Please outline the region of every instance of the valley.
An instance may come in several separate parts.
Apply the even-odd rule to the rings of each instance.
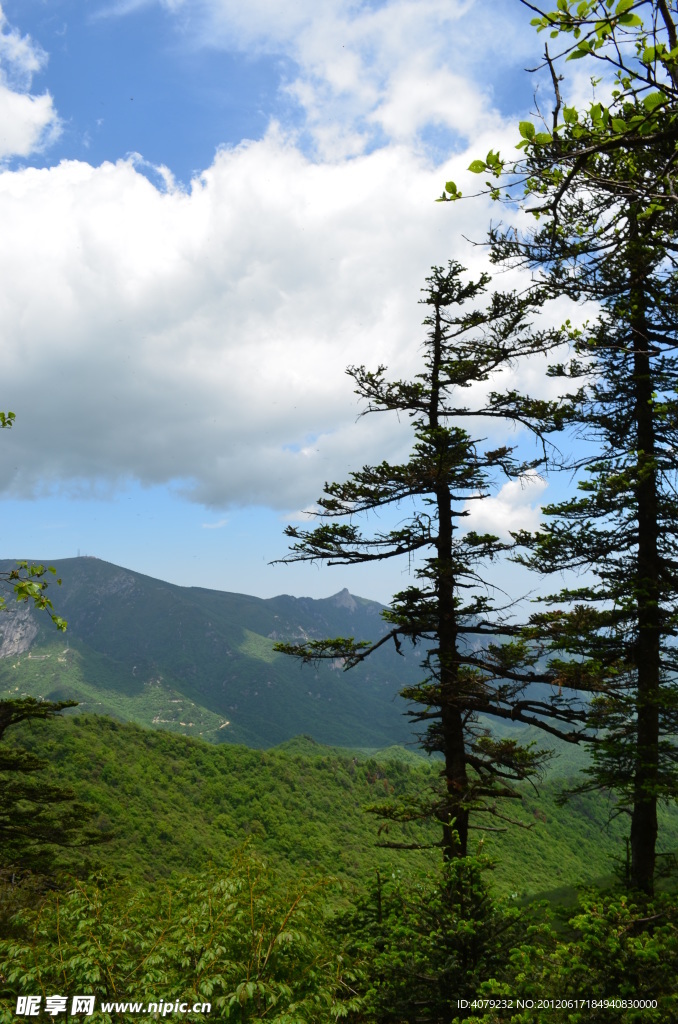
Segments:
[[[419,851],[390,849],[379,844],[390,841],[435,844],[439,832],[431,823],[389,824],[388,831],[380,831],[380,820],[370,811],[391,801],[412,802],[421,790],[438,784],[436,763],[398,747],[373,752],[327,747],[303,736],[265,751],[228,744],[218,745],[86,714],[16,727],[12,742],[48,761],[50,781],[70,785],[78,799],[93,808],[93,823],[107,841],[87,849],[86,860],[109,877],[139,877],[150,883],[178,874],[225,867],[244,843],[288,875],[305,872],[334,875],[355,884],[368,884],[375,871],[422,875],[438,865],[439,854],[435,847]],[[553,777],[536,792],[528,787],[512,815],[526,827],[507,824],[505,832],[473,831],[474,844],[495,863],[490,882],[498,894],[515,893],[521,899],[614,877],[615,858],[622,858],[624,829],[619,819],[607,826],[609,806],[598,796],[575,797],[562,808],[556,802],[563,781]],[[663,849],[678,849],[678,814],[662,815]],[[63,855],[65,863],[79,863],[80,853]]]

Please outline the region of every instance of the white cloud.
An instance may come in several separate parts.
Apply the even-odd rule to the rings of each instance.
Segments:
[[[465,509],[470,515],[464,522],[465,529],[471,529],[479,533],[488,533],[507,539],[511,532],[522,530],[536,531],[539,527],[541,504],[540,499],[547,486],[546,481],[533,471],[521,479],[506,482],[495,496],[467,502]]]
[[[154,0],[175,17],[182,45],[285,58],[287,69],[281,89],[298,107],[305,139],[322,160],[354,155],[388,140],[419,142],[429,128],[444,128],[457,148],[495,121],[492,81],[505,93],[508,73],[514,73],[522,55],[538,53],[540,44],[524,30],[527,11],[487,0],[323,0],[298,0],[290,5],[271,0]],[[117,0],[98,8],[98,14],[123,16],[150,4],[153,0]]]
[[[43,48],[27,35],[22,35],[17,29],[10,26],[0,5],[0,63],[3,69],[4,76],[16,86],[26,89],[30,89],[34,74],[44,69],[48,60],[47,55]]]
[[[0,161],[12,156],[27,157],[32,153],[48,145],[58,132],[58,126],[51,97],[47,94],[39,96],[17,93],[0,82]]]
[[[156,188],[129,160],[94,168],[80,161],[0,175],[0,380],[4,381],[0,404],[17,412],[17,424],[0,446],[0,477],[5,493],[28,495],[55,488],[86,493],[133,478],[147,485],[171,482],[190,498],[216,508],[253,503],[288,509],[303,507],[318,496],[326,479],[340,479],[367,460],[401,457],[409,446],[409,426],[378,415],[356,422],[358,408],[344,371],[347,363],[388,364],[397,375],[416,370],[424,311],[416,304],[430,266],[458,255],[476,265],[483,256],[460,239],[478,233],[489,212],[483,201],[441,207],[432,201],[446,175],[463,179],[468,153],[433,171],[406,147],[392,146],[344,163],[314,164],[276,130],[262,140],[224,151],[188,192]]]
[[[0,444],[0,486],[6,495],[33,496],[50,492],[102,494],[131,479],[147,486],[170,484],[190,499],[216,509],[256,504],[287,510],[308,507],[327,480],[342,479],[365,462],[402,458],[410,447],[410,427],[389,417],[369,417],[356,424],[358,409],[344,370],[348,363],[387,364],[395,376],[416,373],[424,311],[416,304],[430,266],[457,257],[477,274],[486,256],[461,237],[482,238],[492,211],[484,198],[443,207],[432,202],[450,177],[469,193],[478,182],[466,170],[472,156],[513,145],[514,129],[493,110],[488,86],[477,87],[467,72],[471,44],[489,17],[495,20],[484,58],[499,57],[512,37],[493,5],[451,0],[393,0],[387,3],[278,4],[267,1],[187,0],[164,6],[182,11],[204,44],[283,52],[294,60],[299,74],[289,85],[302,103],[316,145],[312,157],[301,152],[299,135],[272,124],[263,139],[220,152],[206,172],[183,192],[165,167],[151,169],[140,155],[96,168],[81,162],[0,174],[0,381],[0,406],[17,412],[17,424]],[[55,125],[50,98],[11,93],[35,112],[31,130],[24,108],[7,119],[17,134],[8,151],[23,152]],[[455,134],[458,154],[435,167],[427,157],[419,136],[430,124],[441,124]],[[16,62],[32,75],[29,39],[16,36]],[[542,369],[532,366],[530,382],[540,393]],[[118,15],[140,4],[132,0],[115,8]],[[382,148],[369,149],[376,131]],[[477,20],[463,21],[472,8]]]
[[[30,93],[34,74],[42,70],[47,62],[47,56],[42,48],[28,36],[23,36],[8,24],[6,17],[0,6],[0,127],[0,161],[13,156],[25,157],[47,146],[60,133],[60,123],[51,97],[48,92],[37,96]]]
[[[175,13],[183,8],[188,0],[109,0],[104,0],[103,5],[95,9],[91,16],[95,18],[102,18],[129,15],[144,8],[158,5],[171,13]]]

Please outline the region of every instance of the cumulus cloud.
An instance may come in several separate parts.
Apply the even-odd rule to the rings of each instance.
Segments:
[[[347,364],[388,365],[395,376],[417,373],[424,311],[416,304],[430,267],[456,257],[477,273],[486,258],[462,239],[482,237],[492,211],[485,199],[445,207],[433,204],[443,182],[451,177],[463,188],[475,180],[465,169],[478,152],[513,144],[514,128],[500,119],[489,97],[464,71],[465,17],[471,9],[489,18],[493,8],[455,0],[392,0],[384,4],[343,2],[282,4],[267,1],[187,0],[164,5],[194,18],[198,43],[285,52],[294,59],[299,73],[293,82],[318,146],[302,150],[298,130],[271,125],[263,138],[220,151],[211,166],[185,188],[178,187],[166,167],[150,168],[141,154],[97,167],[76,161],[0,174],[0,376],[4,389],[0,407],[14,409],[18,422],[0,447],[0,486],[5,495],[104,494],[133,479],[148,487],[169,484],[184,496],[213,509],[259,504],[284,511],[309,507],[327,480],[341,479],[365,462],[403,458],[412,439],[408,423],[377,415],[355,423],[359,410],[344,371]],[[420,144],[419,134],[433,120],[455,133],[457,154],[435,165]],[[14,61],[30,76],[40,65],[40,52],[14,33]],[[11,94],[44,105],[34,117],[34,139],[50,125],[51,99]],[[438,38],[435,28],[453,30],[457,48],[452,69],[449,33]],[[18,133],[27,116],[16,110],[9,120]],[[546,387],[533,365],[532,390]],[[118,5],[121,14],[139,3]]]
[[[489,533],[507,539],[511,532],[522,530],[535,531],[539,528],[541,504],[540,499],[547,486],[547,482],[536,473],[530,472],[520,479],[506,482],[496,495],[478,500],[469,501],[464,508],[470,515],[465,521],[465,528],[481,533]]]
[[[47,94],[38,97],[15,92],[0,81],[0,155],[0,161],[14,156],[25,157],[49,144],[58,132],[58,125],[51,97]]]
[[[477,251],[460,252],[461,235],[475,233],[483,203],[442,207],[433,203],[441,174],[461,174],[469,153],[433,170],[405,147],[389,147],[341,164],[315,164],[276,130],[262,140],[222,152],[188,191],[155,187],[131,160],[96,167],[69,161],[50,169],[28,169],[0,175],[0,279],[0,371],[6,404],[17,413],[17,425],[0,447],[0,479],[7,494],[40,494],[52,487],[81,490],[134,478],[149,486],[171,481],[192,499],[214,507],[254,503],[285,509],[302,507],[319,495],[324,480],[339,478],[367,458],[400,457],[410,438],[408,424],[376,416],[355,423],[359,411],[344,369],[349,363],[388,364],[396,375],[416,371],[424,312],[416,303],[430,266],[457,255],[478,261]]]
[[[0,162],[12,156],[26,157],[50,144],[59,135],[60,123],[50,93],[35,96],[30,93],[34,75],[44,69],[47,62],[47,53],[27,35],[22,35],[17,29],[10,26],[0,5],[0,126]]]

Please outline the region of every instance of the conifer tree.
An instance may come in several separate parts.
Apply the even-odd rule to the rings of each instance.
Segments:
[[[532,636],[551,643],[551,667],[575,708],[590,707],[589,723],[598,739],[588,785],[614,790],[631,820],[631,885],[650,893],[654,883],[657,836],[657,801],[678,795],[676,732],[678,695],[675,686],[676,575],[675,564],[676,505],[674,501],[677,410],[675,403],[676,260],[678,133],[678,9],[666,0],[559,0],[555,7],[520,0],[537,16],[532,23],[556,42],[545,47],[543,68],[550,74],[554,108],[519,124],[521,157],[510,161],[493,152],[471,164],[471,171],[493,175],[487,186],[494,199],[512,205],[519,200],[541,224],[531,235],[496,229],[490,233],[496,262],[520,263],[540,272],[542,284],[551,296],[589,300],[602,306],[601,319],[573,337],[572,359],[551,372],[575,382],[577,391],[565,416],[588,443],[562,467],[582,473],[579,496],[545,509],[549,522],[535,538],[520,537],[533,551],[523,561],[545,574],[567,570],[592,573],[593,583],[566,588],[551,596],[555,610],[534,618]],[[592,79],[594,93],[587,108],[566,102],[561,71],[565,62],[582,58],[603,75],[611,69],[615,80],[608,99],[594,94],[602,79]],[[451,181],[442,199],[461,197]]]
[[[48,873],[52,870],[55,848],[76,848],[102,841],[103,835],[91,825],[92,810],[77,801],[71,788],[49,782],[44,776],[47,762],[17,745],[7,741],[5,734],[9,728],[24,722],[41,721],[52,718],[66,708],[77,706],[75,701],[50,702],[29,697],[0,701],[0,868]]]
[[[428,306],[422,371],[411,381],[388,381],[385,368],[349,367],[357,395],[366,402],[365,412],[397,412],[411,417],[415,443],[408,461],[397,466],[384,462],[353,473],[346,482],[327,485],[315,514],[321,519],[340,520],[305,529],[289,526],[285,533],[295,542],[285,561],[322,561],[332,565],[357,564],[403,556],[415,560],[415,584],[396,594],[384,617],[390,629],[374,642],[342,638],[276,645],[276,649],[311,662],[321,658],[342,658],[348,669],[391,640],[399,650],[403,640],[422,645],[425,679],[402,692],[413,705],[412,721],[428,726],[421,742],[426,750],[443,754],[442,791],[419,808],[391,808],[391,816],[402,819],[432,815],[442,826],[441,848],[447,860],[466,855],[470,813],[497,812],[497,798],[516,799],[515,781],[534,777],[549,754],[494,737],[479,716],[542,724],[553,734],[576,740],[576,734],[564,725],[584,715],[548,701],[527,698],[525,684],[544,678],[537,670],[538,651],[517,635],[517,629],[495,606],[488,565],[511,545],[496,536],[462,528],[470,506],[486,498],[499,477],[515,479],[535,470],[539,459],[525,461],[508,445],[494,447],[461,425],[474,416],[505,423],[558,418],[558,405],[544,401],[515,403],[515,395],[494,393],[474,406],[472,385],[562,340],[558,332],[534,332],[528,319],[541,294],[494,294],[485,311],[475,304],[490,278],[464,283],[461,266],[451,262],[446,270],[434,267],[422,302]],[[412,512],[405,524],[383,532],[364,533],[356,522],[359,515],[412,501]],[[546,709],[552,716],[547,724],[540,718]]]
[[[581,473],[578,496],[544,509],[548,521],[536,536],[518,538],[533,549],[524,562],[544,574],[566,571],[590,574],[581,585],[568,586],[548,599],[558,608],[533,618],[533,634],[551,643],[552,665],[575,702],[588,689],[591,726],[600,733],[586,787],[612,789],[619,798],[618,810],[630,814],[631,885],[652,893],[657,843],[657,802],[678,796],[678,694],[675,637],[678,626],[678,502],[675,497],[678,438],[678,364],[675,339],[678,328],[678,277],[676,271],[678,212],[669,195],[646,207],[628,183],[660,180],[655,172],[671,155],[655,146],[642,150],[632,147],[593,155],[586,186],[561,192],[554,180],[547,188],[537,160],[534,180],[539,182],[543,225],[530,235],[493,231],[494,260],[523,263],[540,272],[543,286],[550,294],[599,303],[601,317],[572,334],[572,359],[551,368],[551,372],[576,384],[568,416],[578,435],[578,448],[564,467]],[[623,103],[617,113],[630,122],[634,109]]]

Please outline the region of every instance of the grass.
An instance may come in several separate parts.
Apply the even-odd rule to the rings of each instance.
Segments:
[[[273,651],[273,641],[248,629],[243,628],[243,640],[238,649],[243,653],[249,656],[269,664],[283,656]]]

